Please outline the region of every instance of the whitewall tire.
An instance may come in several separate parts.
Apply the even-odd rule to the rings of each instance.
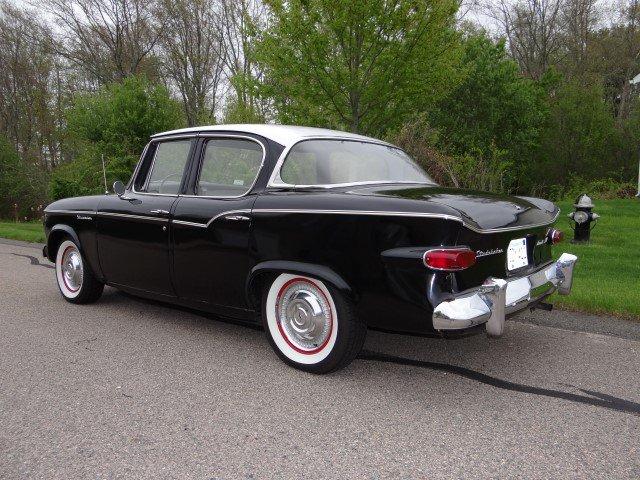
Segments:
[[[103,289],[103,284],[98,281],[90,270],[77,244],[69,239],[65,239],[59,246],[57,250],[55,264],[56,277],[58,286],[63,298],[72,303],[89,303],[98,299],[102,293]]]
[[[263,292],[263,323],[272,347],[282,360],[299,369],[315,373],[326,373],[347,366],[359,352],[362,346],[366,329],[353,315],[351,303],[340,292],[317,279],[295,274],[283,273],[275,277]]]

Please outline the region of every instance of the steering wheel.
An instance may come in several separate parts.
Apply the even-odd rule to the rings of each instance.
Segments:
[[[162,190],[165,183],[169,178],[176,176],[182,176],[182,173],[171,173],[167,175],[160,181],[160,184],[158,188],[158,193],[162,193]]]

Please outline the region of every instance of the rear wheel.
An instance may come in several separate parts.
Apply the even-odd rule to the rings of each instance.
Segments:
[[[345,367],[355,358],[360,351],[365,340],[366,326],[355,317],[351,303],[342,293],[318,280],[304,276],[289,274],[280,274],[266,287],[262,297],[262,316],[264,327],[272,348],[284,362],[298,369],[313,373],[328,373]]]
[[[88,267],[83,256],[78,247],[72,240],[66,239],[60,245],[57,251],[55,265],[57,282],[61,293],[64,299],[72,303],[81,304],[95,302],[101,295],[103,291],[104,285],[96,279]]]

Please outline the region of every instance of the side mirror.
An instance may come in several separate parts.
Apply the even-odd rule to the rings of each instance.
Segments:
[[[113,189],[116,194],[121,197],[125,192],[125,187],[122,181],[117,180],[119,181],[115,181],[113,185]]]

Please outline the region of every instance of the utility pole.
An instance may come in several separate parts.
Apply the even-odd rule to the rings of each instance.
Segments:
[[[640,153],[639,151],[639,155],[638,176],[638,186],[637,191],[636,198],[640,198]],[[633,79],[629,80],[629,82],[634,88],[639,82],[640,84],[640,73],[633,78]]]
[[[640,198],[640,161],[639,161],[638,178],[638,191],[636,195],[637,198]]]

